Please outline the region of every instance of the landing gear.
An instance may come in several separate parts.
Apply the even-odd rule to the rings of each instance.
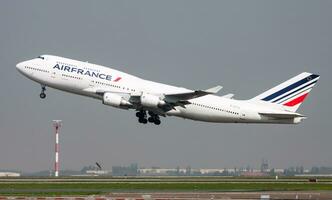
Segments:
[[[155,125],[159,125],[161,123],[160,119],[158,115],[150,111],[148,112],[150,116],[148,119],[148,120],[150,123],[154,123]]]
[[[40,98],[42,99],[46,98],[46,94],[44,93],[40,93]]]
[[[154,121],[155,126],[156,125],[160,125],[161,121],[158,119]]]
[[[146,111],[140,110],[142,111],[137,112],[136,115],[138,118],[138,122],[140,123],[147,124],[148,120],[146,119],[147,115],[146,116]]]
[[[147,113],[151,116],[147,118],[147,116],[146,111],[142,110],[138,112],[137,111],[136,115],[138,118],[138,122],[140,123],[147,124],[147,122],[154,123],[155,125],[159,125],[161,123],[160,119],[158,115],[150,111]]]
[[[139,123],[147,124],[147,119],[144,118],[140,118],[138,119]]]
[[[154,121],[155,120],[151,117],[149,117],[148,120],[148,122],[153,123]]]
[[[45,90],[46,92],[46,86],[45,85],[41,85],[42,92],[41,90],[40,97],[41,99],[45,99],[46,97]]]

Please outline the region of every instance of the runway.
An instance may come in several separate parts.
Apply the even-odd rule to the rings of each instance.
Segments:
[[[62,199],[83,200],[87,199],[112,200],[121,200],[148,199],[148,200],[177,199],[260,199],[261,195],[269,195],[270,199],[303,199],[307,200],[312,199],[332,199],[332,178],[320,178],[316,183],[309,182],[307,178],[290,178],[286,177],[276,180],[272,178],[214,177],[124,177],[88,178],[80,178],[64,177],[56,179],[52,178],[28,178],[6,178],[0,179],[0,200],[9,199],[37,199],[41,200],[54,199]]]
[[[223,200],[227,199],[238,200],[256,200],[261,199],[262,195],[269,198],[271,200],[278,200],[282,199],[287,200],[309,200],[313,199],[318,200],[332,200],[332,192],[192,192],[184,193],[164,192],[162,193],[112,193],[105,195],[74,196],[62,197],[12,197],[0,197],[0,200],[65,200],[199,200]]]

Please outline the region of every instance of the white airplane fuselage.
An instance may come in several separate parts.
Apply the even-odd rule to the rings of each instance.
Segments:
[[[56,89],[101,100],[105,103],[105,94],[110,94],[111,98],[120,96],[124,106],[110,104],[118,108],[150,111],[155,113],[160,116],[173,116],[200,121],[226,123],[267,123],[292,124],[301,122],[304,117],[299,115],[292,117],[278,117],[260,114],[262,113],[281,113],[282,116],[295,113],[288,110],[284,106],[263,101],[243,100],[237,100],[210,94],[190,99],[186,99],[185,105],[172,104],[172,109],[162,109],[161,103],[156,106],[139,103],[145,93],[147,99],[151,97],[151,101],[157,97],[165,104],[169,104],[162,99],[169,94],[184,94],[193,92],[193,90],[164,84],[146,80],[114,69],[94,64],[56,56],[46,55],[40,57],[19,63],[16,67],[20,73],[43,86],[47,86]]]

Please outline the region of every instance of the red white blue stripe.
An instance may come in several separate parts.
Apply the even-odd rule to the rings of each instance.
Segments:
[[[299,104],[303,102],[312,88],[315,84],[319,78],[319,75],[313,74],[311,74],[301,79],[284,87],[269,95],[261,99],[261,100],[266,101],[273,103],[281,104],[287,106],[291,106],[291,107]]]

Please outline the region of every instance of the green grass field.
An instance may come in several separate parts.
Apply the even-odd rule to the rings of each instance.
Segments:
[[[135,179],[137,178],[130,179],[126,178],[120,179],[82,179],[82,181],[79,179],[22,179],[17,180],[13,179],[0,179],[0,196],[4,196],[8,195],[13,196],[19,196],[23,195],[28,196],[50,196],[79,195],[106,194],[112,192],[196,192],[214,192],[237,191],[332,191],[332,183],[330,179],[322,179],[322,181],[318,183],[310,183],[305,179],[282,179],[278,180],[268,179],[252,179],[254,178],[245,179],[229,178],[225,179],[221,178],[217,179],[213,178],[198,178],[196,177],[191,179],[176,178],[166,179]]]

